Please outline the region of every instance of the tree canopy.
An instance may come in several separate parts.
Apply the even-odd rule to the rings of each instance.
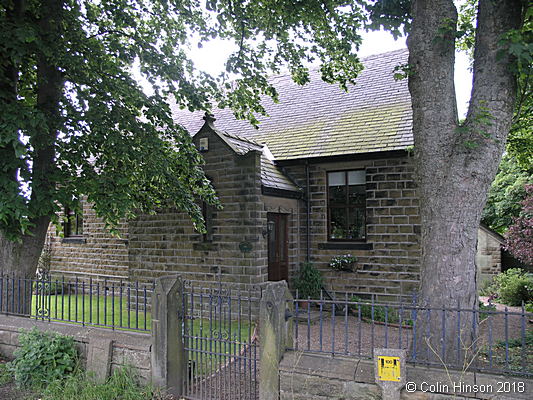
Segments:
[[[276,98],[276,91],[267,83],[266,74],[287,65],[297,83],[304,83],[309,79],[303,63],[318,58],[324,80],[344,86],[357,75],[361,67],[355,51],[360,40],[357,31],[364,17],[355,2],[338,0],[294,2],[287,0],[252,1],[210,0],[204,3],[193,0],[2,0],[0,5],[0,103],[2,114],[0,125],[0,230],[7,239],[17,240],[33,231],[40,217],[48,217],[57,222],[56,213],[61,206],[75,206],[77,197],[87,196],[98,214],[110,225],[141,212],[150,212],[164,205],[175,206],[189,213],[195,223],[201,227],[201,215],[197,199],[215,202],[215,195],[199,167],[202,162],[186,132],[173,122],[167,99],[172,96],[180,107],[192,110],[208,110],[213,107],[232,107],[238,118],[248,118],[255,124],[254,112],[264,112],[258,99],[265,94]],[[238,44],[238,51],[227,60],[226,72],[215,78],[196,70],[187,54],[187,48],[216,38],[229,39]],[[147,95],[131,76],[134,63],[153,86],[153,94]]]

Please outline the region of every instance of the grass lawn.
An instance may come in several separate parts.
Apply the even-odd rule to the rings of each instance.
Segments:
[[[83,324],[107,327],[115,326],[115,329],[124,330],[143,330],[150,331],[152,327],[152,316],[150,311],[143,312],[144,302],[139,301],[139,308],[137,312],[136,303],[132,301],[132,307],[128,309],[127,297],[123,297],[121,302],[120,297],[87,295],[67,295],[57,295],[41,296],[33,295],[31,313],[32,318],[41,318],[45,320],[59,321],[83,325]],[[192,320],[187,320],[187,328],[189,335],[200,339],[192,339],[193,342],[203,343],[207,341],[199,338],[213,338],[221,341],[248,342],[249,337],[253,336],[254,326],[245,321],[228,321],[224,319],[220,321],[211,320],[204,318],[196,318]],[[50,314],[44,316],[38,313],[43,303]]]
[[[126,296],[121,299],[119,296],[74,295],[65,294],[65,295],[32,296],[32,303],[31,316],[35,318],[81,324],[85,324],[99,326],[115,326],[115,329],[138,330],[151,330],[151,315],[149,311],[143,312],[144,304],[139,303],[139,308],[137,311],[137,304],[133,301],[129,309]],[[47,310],[48,315],[38,312],[43,308]]]

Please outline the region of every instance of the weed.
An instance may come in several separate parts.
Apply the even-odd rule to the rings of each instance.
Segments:
[[[31,330],[22,332],[19,337],[21,347],[15,351],[15,360],[9,363],[7,367],[11,371],[18,386],[33,387],[43,387],[52,381],[61,379],[74,372],[78,364],[78,355],[75,347],[73,338],[55,333],[42,332],[34,328]]]

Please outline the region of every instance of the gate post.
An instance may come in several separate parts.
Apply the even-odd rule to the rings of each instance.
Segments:
[[[275,400],[279,399],[280,392],[279,377],[279,365],[283,355],[287,347],[292,347],[293,343],[293,298],[289,291],[285,281],[278,282],[269,282],[263,291],[260,306],[260,355],[261,364],[259,380],[259,400]]]
[[[187,368],[187,359],[182,334],[182,328],[186,309],[183,283],[179,276],[165,276],[157,279],[155,288],[152,297],[152,349],[151,353],[152,373],[152,381],[155,386],[166,390],[170,394],[177,396],[182,396]]]

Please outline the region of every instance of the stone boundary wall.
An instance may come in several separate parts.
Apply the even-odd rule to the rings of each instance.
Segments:
[[[84,327],[73,325],[57,323],[50,323],[22,317],[0,315],[0,354],[9,359],[13,358],[13,353],[19,346],[18,339],[22,328],[28,330],[34,327],[42,331],[56,332],[65,335],[73,336],[79,352],[83,367],[89,371],[93,371],[98,379],[103,379],[117,368],[128,365],[135,369],[142,381],[146,382],[151,379],[151,333],[125,332],[92,327]]]
[[[280,400],[334,400],[349,399],[353,400],[374,399],[381,399],[381,393],[375,382],[373,361],[352,357],[323,355],[292,351],[286,352],[280,366]],[[408,365],[407,370],[407,382],[415,382],[417,389],[423,387],[425,391],[407,392],[404,387],[401,393],[401,400],[446,400],[489,399],[508,400],[531,399],[533,394],[533,379],[476,373],[469,373],[461,374],[450,370],[450,376],[442,369],[414,366]],[[492,393],[466,393],[459,390],[453,392],[453,386],[449,381],[469,385],[486,385],[492,385],[493,389]],[[524,392],[497,393],[498,386],[496,382],[524,383]]]

